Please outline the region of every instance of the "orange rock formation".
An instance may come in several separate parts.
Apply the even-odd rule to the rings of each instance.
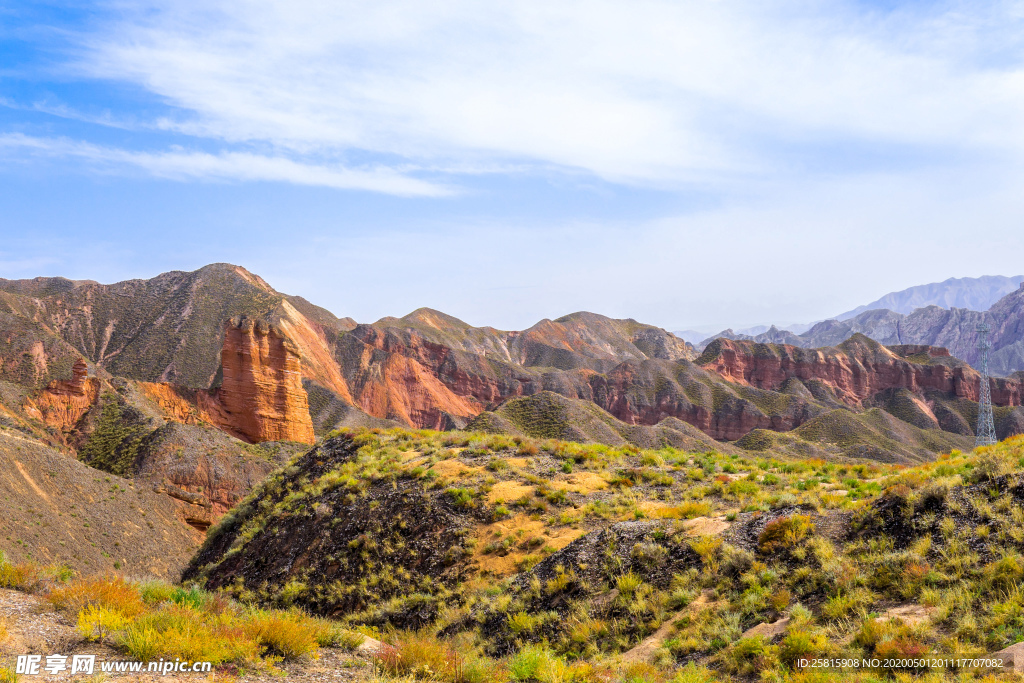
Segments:
[[[99,392],[99,381],[95,378],[89,378],[87,365],[84,359],[80,359],[73,365],[73,375],[71,380],[57,380],[52,382],[33,399],[28,399],[24,406],[25,412],[62,432],[70,432],[97,400]]]
[[[158,405],[165,419],[184,424],[211,424],[229,432],[233,432],[232,420],[218,400],[216,392],[212,393],[208,390],[194,390],[166,382],[140,382],[136,383],[144,396]]]
[[[219,401],[228,417],[231,431],[251,442],[286,440],[312,444],[315,440],[306,394],[302,386],[302,363],[299,350],[277,327],[263,321],[241,317],[226,322],[222,354],[223,382],[218,394]]]

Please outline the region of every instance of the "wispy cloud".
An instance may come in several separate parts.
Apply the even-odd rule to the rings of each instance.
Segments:
[[[300,153],[361,149],[425,163],[442,158],[465,164],[519,161],[580,169],[618,182],[668,184],[727,176],[776,173],[784,162],[779,147],[835,143],[915,146],[990,154],[1024,152],[1024,78],[1020,2],[918,4],[912,9],[883,13],[850,3],[678,0],[574,0],[558,3],[536,0],[414,2],[410,0],[248,0],[167,0],[119,7],[119,20],[86,37],[78,69],[93,77],[137,83],[174,106],[180,114],[159,122],[168,129],[227,142],[259,142]]]
[[[183,150],[152,152],[131,151],[64,139],[32,137],[20,134],[0,135],[0,149],[13,153],[66,158],[78,158],[101,170],[120,172],[130,169],[139,169],[153,176],[176,180],[269,181],[344,189],[361,190],[406,196],[445,196],[453,194],[453,190],[444,186],[410,177],[390,168],[357,169],[304,163],[287,158],[228,151],[215,154]]]

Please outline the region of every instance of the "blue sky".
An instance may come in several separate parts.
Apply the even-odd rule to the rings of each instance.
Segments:
[[[847,2],[708,0],[434,2],[293,0],[54,3],[13,1],[0,8],[0,277],[59,275],[108,282],[223,261],[244,265],[284,290],[365,322],[430,305],[471,322],[513,329],[579,309],[676,328],[818,320],[904,287],[959,276],[1020,273],[1024,247],[1024,3]]]

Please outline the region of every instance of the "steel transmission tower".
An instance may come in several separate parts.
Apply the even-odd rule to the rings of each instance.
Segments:
[[[991,345],[986,337],[991,328],[985,323],[977,325],[979,358],[980,381],[978,407],[978,414],[976,432],[976,446],[990,445],[996,443],[989,376],[988,359],[988,353]]]

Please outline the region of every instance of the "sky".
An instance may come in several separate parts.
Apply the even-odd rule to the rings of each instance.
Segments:
[[[636,319],[675,330],[821,320],[905,287],[957,277],[1024,272],[1024,2],[689,0],[514,0],[413,2],[406,0],[199,0],[68,2],[8,0],[0,5],[0,277],[60,276],[111,282],[222,262],[241,264],[278,288],[364,322],[429,306],[476,324],[516,330],[578,310]]]

